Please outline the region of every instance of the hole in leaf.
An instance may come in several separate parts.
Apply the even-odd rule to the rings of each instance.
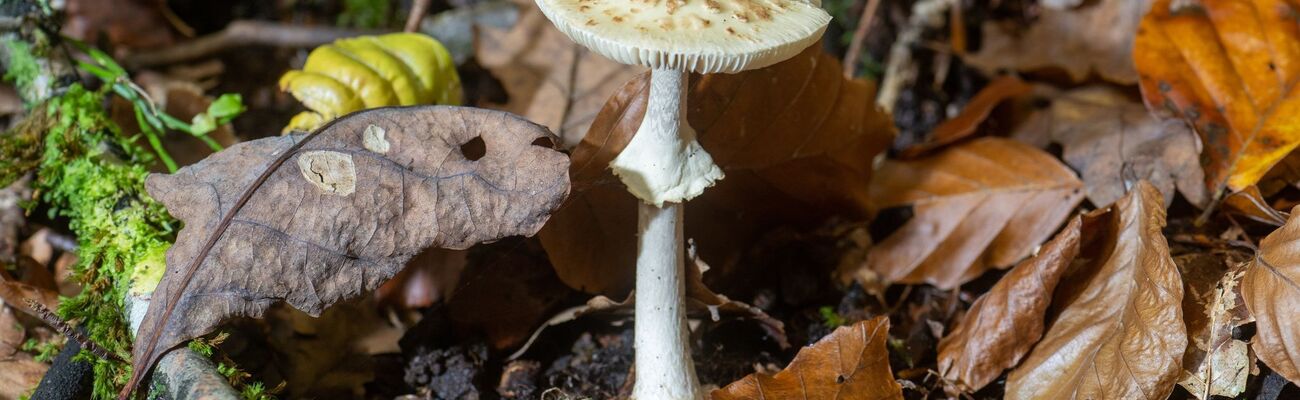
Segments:
[[[460,146],[460,151],[465,158],[471,161],[477,161],[486,155],[486,145],[484,141],[481,137],[476,137]]]
[[[537,146],[548,148],[554,148],[555,144],[553,140],[549,137],[543,136],[536,139],[530,144]]]
[[[842,375],[837,375],[836,378],[836,383],[838,384],[842,384],[846,381],[846,377]]]

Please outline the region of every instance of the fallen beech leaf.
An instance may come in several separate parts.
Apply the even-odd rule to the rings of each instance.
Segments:
[[[1195,253],[1174,258],[1183,277],[1185,293],[1182,305],[1189,338],[1188,346],[1182,361],[1182,372],[1178,383],[1198,399],[1207,400],[1214,396],[1236,397],[1246,389],[1246,384],[1255,362],[1246,342],[1233,338],[1233,329],[1252,321],[1251,317],[1242,300],[1239,284],[1245,272],[1244,268],[1227,268],[1232,258],[1225,260],[1221,254]]]
[[[1220,196],[1225,186],[1232,191],[1238,191],[1256,183],[1276,164],[1300,144],[1300,135],[1295,134],[1294,127],[1300,123],[1300,97],[1292,90],[1300,75],[1300,25],[1294,17],[1298,11],[1290,2],[1279,0],[1251,2],[1176,2],[1169,0],[1156,0],[1143,20],[1135,42],[1133,55],[1141,76],[1140,88],[1148,108],[1165,116],[1181,118],[1194,126],[1203,143],[1201,158],[1207,186],[1214,197]]]
[[[582,137],[610,95],[643,71],[641,67],[621,64],[600,56],[575,43],[553,26],[537,8],[533,1],[515,1],[521,10],[517,22],[509,31],[487,26],[480,26],[476,44],[476,59],[500,80],[510,98],[500,109],[516,113],[550,128],[560,137],[566,148],[574,146]]]
[[[174,43],[176,38],[166,18],[166,4],[148,0],[68,0],[64,6],[67,14],[67,21],[61,30],[64,35],[89,43],[101,43],[100,35],[105,35],[108,42],[117,47],[141,49],[162,47]]]
[[[1020,27],[1001,26],[994,20],[986,21],[982,28],[982,43],[978,52],[964,56],[964,61],[991,74],[1006,69],[1028,71],[1052,67],[1064,69],[1076,81],[1084,81],[1092,70],[1107,80],[1120,83],[1134,83],[1139,79],[1133,65],[1132,50],[1133,38],[1138,29],[1140,17],[1147,9],[1150,0],[1101,0],[1093,2],[1086,2],[1078,8],[1045,7],[1025,32],[1007,32]]]
[[[945,389],[952,395],[975,392],[994,380],[1005,370],[1018,364],[1043,334],[1047,309],[1057,284],[1079,252],[1081,221],[1077,216],[1053,239],[1044,245],[1039,254],[1018,264],[986,293],[973,303],[963,318],[938,345],[938,368],[945,381],[953,383],[953,387]]]
[[[1045,335],[1020,366],[1011,371],[1006,386],[1006,399],[1062,399],[1067,398],[1166,399],[1177,382],[1187,341],[1181,306],[1183,291],[1178,270],[1171,257],[1161,230],[1165,224],[1165,210],[1160,193],[1148,183],[1142,181],[1125,197],[1110,207],[1092,212],[1085,217],[1084,225],[1098,224],[1093,236],[1085,232],[1081,263],[1073,268],[1085,274],[1071,285],[1080,290],[1075,296],[1059,306],[1062,310]]]
[[[1034,87],[1013,76],[1005,75],[997,78],[980,90],[966,105],[958,115],[941,123],[932,130],[925,141],[909,147],[900,152],[900,157],[911,158],[935,149],[958,141],[971,135],[996,107],[1004,101],[1029,93]]]
[[[1296,310],[1300,309],[1300,261],[1300,255],[1297,251],[1297,246],[1300,242],[1300,217],[1296,217],[1300,207],[1291,210],[1291,216],[1287,223],[1260,241],[1258,253],[1248,265],[1241,283],[1241,293],[1247,307],[1255,319],[1257,333],[1252,346],[1258,357],[1267,365],[1279,374],[1292,382],[1300,382],[1300,350],[1293,345],[1300,340],[1300,321],[1295,318]]]
[[[278,300],[315,316],[332,303],[370,291],[395,274],[412,257],[429,246],[457,249],[514,235],[535,234],[568,191],[567,157],[549,147],[553,136],[544,128],[503,112],[456,107],[424,106],[366,110],[335,121],[311,136],[291,135],[241,143],[170,175],[151,175],[146,183],[148,192],[186,225],[167,254],[168,270],[157,288],[139,333],[134,362],[135,382],[165,350],[203,334],[231,316],[258,316]],[[209,255],[204,244],[214,244]]]
[[[1005,268],[1027,256],[1061,224],[1082,198],[1082,184],[1069,169],[1049,154],[1025,144],[1004,138],[986,137],[946,149],[942,152],[913,161],[887,161],[881,165],[870,185],[873,206],[880,208],[911,206],[913,216],[907,223],[870,249],[864,266],[880,274],[886,281],[911,284],[928,283],[947,290],[976,277],[992,267]]]
[[[785,369],[775,374],[754,373],[711,393],[712,400],[751,399],[902,399],[902,388],[894,379],[889,363],[889,355],[885,345],[888,338],[889,320],[885,315],[839,328],[813,345],[802,349]]]
[[[688,118],[701,143],[724,170],[727,177],[686,206],[686,236],[697,239],[701,258],[713,260],[714,276],[730,276],[740,256],[767,227],[777,225],[812,226],[835,214],[856,219],[868,214],[866,183],[870,178],[873,158],[892,142],[893,130],[889,117],[874,106],[874,83],[843,78],[837,60],[813,45],[798,56],[766,68],[734,74],[692,75],[688,96]],[[641,75],[612,96],[573,153],[574,194],[541,233],[542,242],[561,279],[578,290],[621,298],[631,289],[635,257],[636,201],[606,167],[622,150],[639,127],[648,94],[648,75]]]
[[[1156,186],[1164,196],[1166,207],[1173,202],[1175,187],[1192,204],[1202,206],[1208,201],[1198,157],[1197,138],[1182,121],[1163,121],[1151,116],[1144,106],[1129,99],[1125,94],[1106,86],[1092,86],[1059,93],[1043,87],[1044,95],[1051,103],[1049,108],[1034,114],[1012,134],[1018,138],[1044,137],[1063,146],[1063,160],[1081,174],[1091,203],[1098,206],[1108,205],[1119,199],[1139,181],[1146,180]]]

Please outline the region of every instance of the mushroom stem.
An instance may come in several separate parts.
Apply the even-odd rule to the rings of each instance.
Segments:
[[[642,400],[703,400],[689,347],[685,303],[685,261],[683,223],[683,203],[674,201],[656,202],[639,195],[643,200],[638,209],[639,238],[638,245],[635,312],[635,379],[632,398]],[[649,101],[646,114],[637,136],[644,140],[654,138],[662,146],[650,146],[649,150],[684,151],[688,154],[698,154],[708,161],[708,156],[695,141],[693,132],[684,120],[687,76],[686,72],[656,69],[652,71]],[[672,167],[650,163],[650,167]],[[707,165],[717,170],[710,160]],[[678,162],[689,163],[677,157]]]
[[[665,203],[663,208],[641,202],[638,221],[641,232],[638,247],[635,312],[635,382],[631,399],[648,400],[697,400],[702,398],[690,351],[684,298],[685,290],[685,268],[683,223],[683,206],[679,203]]]

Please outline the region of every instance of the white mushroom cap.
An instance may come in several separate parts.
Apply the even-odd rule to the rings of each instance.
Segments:
[[[557,28],[576,42],[597,53],[624,64],[637,64],[658,69],[668,69],[699,73],[732,73],[769,66],[794,56],[820,38],[831,18],[820,6],[820,0],[537,0],[538,6]]]

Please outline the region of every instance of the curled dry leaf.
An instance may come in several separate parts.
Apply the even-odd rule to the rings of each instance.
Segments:
[[[534,234],[568,193],[568,158],[550,147],[554,137],[545,128],[503,112],[456,107],[424,106],[367,110],[335,121],[311,136],[291,135],[241,143],[170,175],[151,175],[146,183],[149,193],[186,224],[167,256],[168,269],[154,295],[138,337],[134,370],[145,373],[163,351],[203,334],[229,317],[260,315],[273,303],[282,301],[315,316],[332,303],[370,291],[396,273],[412,257],[428,247],[460,249],[509,236]]]
[[[1183,289],[1179,274],[1161,230],[1165,224],[1165,210],[1160,193],[1148,183],[1142,181],[1127,196],[1108,208],[1095,211],[1086,216],[1080,263],[1072,268],[1069,287],[1058,288],[1057,305],[1062,311],[1023,363],[1009,374],[1006,387],[1006,399],[1112,398],[1119,399],[1166,399],[1177,382],[1187,341],[1181,306]]]
[[[1077,216],[1054,238],[1043,246],[1039,254],[1017,265],[986,293],[973,303],[963,318],[938,345],[938,368],[945,381],[954,384],[946,389],[953,395],[977,391],[998,377],[1003,371],[1016,365],[1042,336],[1048,307],[1057,284],[1079,252],[1081,221]]]
[[[1238,327],[1252,321],[1241,295],[1239,284],[1246,270],[1242,268],[1228,268],[1228,263],[1235,263],[1231,254],[1226,261],[1223,254],[1196,253],[1174,257],[1183,277],[1185,293],[1182,305],[1189,338],[1189,343],[1182,362],[1183,369],[1178,383],[1197,399],[1208,400],[1213,396],[1236,397],[1246,389],[1247,378],[1251,375],[1255,362],[1246,342],[1233,337],[1233,331]]]
[[[944,121],[934,128],[924,142],[908,147],[900,152],[901,157],[910,158],[943,146],[954,143],[975,133],[977,129],[997,106],[1006,100],[1015,98],[1028,93],[1035,87],[1011,75],[1005,75],[997,78],[984,87],[971,99],[957,116]]]
[[[1255,352],[1262,361],[1279,374],[1292,382],[1300,382],[1300,350],[1295,345],[1300,339],[1300,322],[1295,316],[1300,307],[1300,252],[1300,219],[1297,215],[1299,207],[1292,210],[1290,218],[1286,224],[1263,239],[1260,243],[1259,250],[1248,266],[1241,283],[1241,293],[1247,307],[1255,319],[1257,333],[1252,346]]]
[[[1161,120],[1151,116],[1144,106],[1130,99],[1120,91],[1104,86],[1093,86],[1062,92],[1045,87],[1039,87],[1042,96],[1051,102],[1049,108],[1032,114],[1014,133],[1017,138],[1044,146],[1047,140],[1061,144],[1063,148],[1062,158],[1082,176],[1090,202],[1098,206],[1108,205],[1116,201],[1140,181],[1145,180],[1156,186],[1164,196],[1166,206],[1172,203],[1176,189],[1192,204],[1203,206],[1208,200],[1197,155],[1199,151],[1196,137],[1182,121]]]
[[[1082,184],[1070,170],[1049,154],[1020,142],[1002,138],[986,137],[953,147],[931,156],[911,161],[888,161],[882,164],[870,187],[873,206],[881,208],[911,206],[913,217],[868,252],[865,267],[877,272],[887,281],[905,283],[928,283],[947,290],[976,277],[992,267],[1005,268],[1027,256],[1061,224],[1082,198]]]
[[[686,237],[698,239],[700,256],[711,261],[716,270],[710,275],[729,276],[740,256],[766,228],[778,224],[805,226],[819,223],[829,216],[864,217],[868,212],[868,195],[865,183],[869,181],[874,157],[886,148],[894,135],[889,117],[878,110],[873,101],[875,90],[872,82],[844,78],[835,59],[814,45],[791,59],[766,68],[734,74],[692,75],[688,96],[688,118],[704,148],[725,171],[726,178],[687,205]],[[622,151],[641,123],[648,93],[648,75],[643,75],[613,95],[573,153],[574,194],[541,233],[541,239],[561,279],[578,290],[621,298],[632,287],[636,245],[636,200],[608,170],[608,163]]]
[[[553,26],[537,8],[534,1],[515,0],[520,9],[519,19],[513,27],[507,30],[486,26],[479,26],[475,53],[477,60],[500,80],[509,96],[509,101],[502,109],[522,115],[535,122],[549,127],[560,136],[565,148],[574,146],[585,134],[608,97],[645,69],[640,67],[622,64],[600,56],[575,43]]]
[[[889,363],[889,355],[885,345],[888,338],[889,320],[885,315],[839,328],[811,346],[802,349],[785,369],[775,374],[754,373],[711,393],[712,400],[751,399],[851,399],[857,400],[902,399],[902,388],[894,379]]]
[[[1148,108],[1163,115],[1183,119],[1194,127],[1202,142],[1201,162],[1205,170],[1205,182],[1216,199],[1225,187],[1236,192],[1256,183],[1300,143],[1294,127],[1300,123],[1300,94],[1293,90],[1300,75],[1300,22],[1293,17],[1300,12],[1293,3],[1284,0],[1195,2],[1156,0],[1143,20],[1135,42],[1133,55],[1140,75],[1140,88]]]
[[[59,302],[58,293],[53,289],[41,287],[16,280],[0,267],[0,300],[4,300],[0,304],[6,304],[33,317],[40,318],[39,312],[33,309],[27,304],[27,300],[32,300],[49,310],[57,310]],[[40,269],[44,266],[35,266]]]
[[[1140,17],[1146,11],[1151,0],[1101,0],[1082,3],[1078,8],[1046,7],[1033,23],[1023,32],[1016,32],[1020,27],[1000,25],[991,19],[982,26],[982,43],[978,53],[965,55],[964,62],[990,73],[1007,69],[1028,71],[1052,67],[1064,69],[1076,81],[1082,81],[1093,71],[1108,80],[1120,83],[1135,83],[1138,79],[1131,54],[1133,39],[1138,28]]]

